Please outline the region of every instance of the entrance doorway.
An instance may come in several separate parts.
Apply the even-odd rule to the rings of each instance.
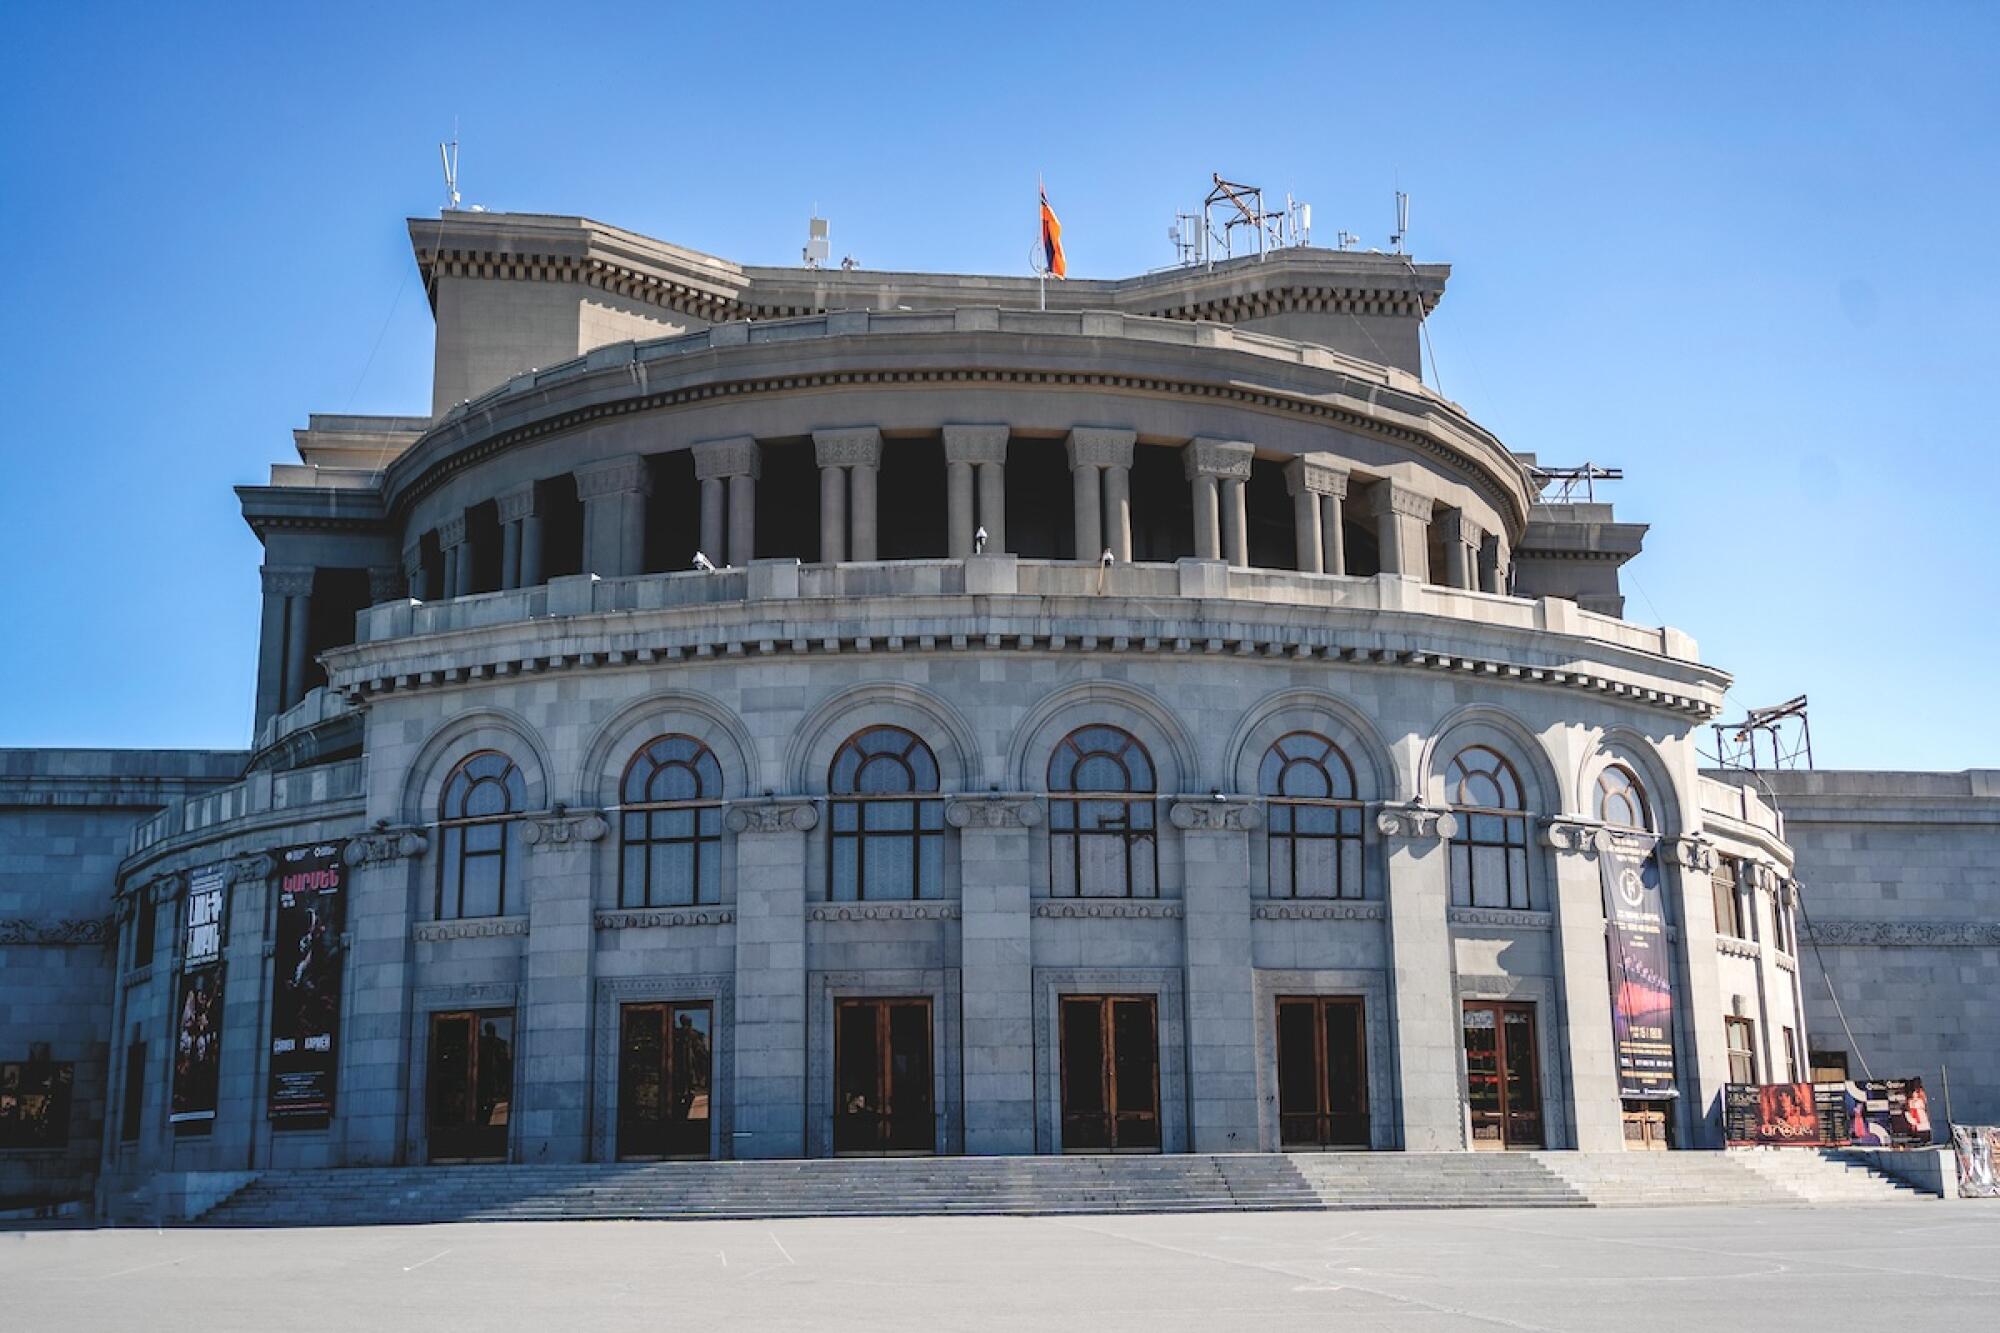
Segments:
[[[1463,1028],[1473,1148],[1485,1150],[1539,1148],[1544,1144],[1536,1023],[1533,1003],[1466,1001],[1463,1007]]]
[[[1670,1104],[1663,1100],[1625,1099],[1622,1104],[1623,1133],[1625,1146],[1628,1150],[1663,1151],[1672,1147],[1668,1111]]]
[[[927,998],[837,999],[836,1003],[834,1069],[835,1088],[834,1151],[841,1154],[922,1154],[935,1152],[936,1132],[933,1108],[931,1001]]]
[[[1060,1003],[1062,1146],[1064,1152],[1158,1152],[1160,1148],[1157,1005],[1153,996],[1062,996]]]
[[[622,1159],[705,1158],[711,1155],[712,1010],[707,1002],[693,1003],[640,1003],[623,1005],[620,1016],[618,1155]]]
[[[507,1159],[514,1063],[514,1014],[510,1009],[433,1013],[428,1049],[428,1155],[431,1162],[499,1162]]]
[[[1277,1000],[1277,1044],[1280,1144],[1287,1148],[1363,1148],[1370,1147],[1363,1001],[1358,997],[1282,997]]]

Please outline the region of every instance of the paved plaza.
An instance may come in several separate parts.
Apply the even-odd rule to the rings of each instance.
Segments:
[[[0,1234],[1,1324],[8,1328],[175,1329],[418,1327],[933,1329],[1004,1327],[1123,1329],[1350,1327],[1594,1330],[1661,1326],[1831,1329],[1859,1319],[1911,1327],[1991,1327],[2000,1293],[2000,1208],[1971,1205],[1779,1208],[816,1220],[784,1222],[497,1224],[299,1230],[59,1231]]]

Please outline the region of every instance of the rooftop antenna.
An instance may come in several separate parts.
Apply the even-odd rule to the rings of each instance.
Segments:
[[[817,216],[817,207],[815,204],[814,215],[809,218],[809,238],[803,250],[804,265],[809,269],[818,269],[830,256],[829,224],[827,219]]]
[[[448,143],[440,143],[440,150],[446,198],[444,211],[455,211],[460,207],[461,196],[458,187],[458,168],[459,148],[457,124],[455,120],[452,140]]]
[[[1395,193],[1395,212],[1396,218],[1395,229],[1390,238],[1393,250],[1398,254],[1404,254],[1404,241],[1408,233],[1409,205],[1409,194],[1398,189]]]
[[[1744,718],[1736,723],[1712,724],[1718,761],[1720,767],[1781,770],[1812,769],[1813,763],[1806,695],[1801,695],[1776,706],[1748,709]],[[1760,748],[1759,737],[1767,744]],[[1768,747],[1768,757],[1761,752]]]

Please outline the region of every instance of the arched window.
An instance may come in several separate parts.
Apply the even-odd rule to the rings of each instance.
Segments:
[[[511,759],[497,751],[479,751],[459,762],[445,782],[439,810],[441,849],[436,915],[438,920],[505,915],[509,862],[518,852],[518,818],[526,803],[525,781]]]
[[[1051,857],[1051,893],[1056,896],[1109,897],[1156,897],[1157,881],[1153,766],[1144,747],[1126,731],[1107,725],[1090,725],[1072,732],[1056,748],[1049,765],[1048,788],[1051,793],[1078,793],[1078,797],[1050,800]]]
[[[1596,786],[1596,817],[1609,827],[1651,832],[1652,825],[1644,790],[1630,770],[1619,764],[1613,764],[1606,767],[1598,778]]]
[[[1357,800],[1352,766],[1337,746],[1323,735],[1300,731],[1283,736],[1267,750],[1259,771],[1259,791],[1268,801],[1270,894],[1275,897],[1363,898],[1361,805]]]
[[[1446,799],[1456,812],[1458,827],[1450,846],[1452,903],[1463,906],[1527,909],[1530,904],[1528,881],[1527,828],[1521,785],[1511,765],[1493,749],[1472,745],[1459,753],[1446,769]]]
[[[899,727],[877,725],[849,738],[834,755],[828,779],[831,796],[829,898],[835,901],[935,898],[942,894],[942,805],[938,764],[931,750],[919,737]]]
[[[626,769],[621,788],[622,854],[619,902],[622,907],[681,906],[719,902],[720,840],[723,789],[721,769],[711,750],[692,737],[676,734],[659,737],[637,752]]]

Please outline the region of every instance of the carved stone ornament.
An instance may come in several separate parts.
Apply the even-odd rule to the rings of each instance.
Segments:
[[[1045,899],[1035,902],[1034,915],[1043,918],[1066,919],[1179,919],[1183,913],[1180,904],[1153,900],[1109,899]]]
[[[710,906],[697,908],[657,909],[625,909],[598,912],[595,916],[595,929],[612,930],[683,927],[732,924],[736,917],[732,908]]]
[[[394,860],[420,857],[428,851],[428,840],[414,828],[382,830],[363,834],[349,840],[342,857],[350,867],[359,868],[387,863]]]
[[[169,872],[160,875],[146,882],[141,891],[147,904],[155,906],[174,901],[178,896],[182,880],[181,872]]]
[[[1296,457],[1286,464],[1283,471],[1287,486],[1288,495],[1296,496],[1303,491],[1317,495],[1344,498],[1348,492],[1349,472],[1334,461],[1335,456],[1324,454],[1309,454]]]
[[[101,917],[36,920],[25,918],[0,919],[0,945],[36,945],[65,947],[101,945],[115,938],[114,918],[108,916]]]
[[[986,828],[1032,827],[1040,823],[1042,818],[1041,802],[1033,796],[972,795],[949,797],[945,807],[945,820],[957,829]]]
[[[1444,840],[1454,836],[1458,828],[1457,818],[1451,811],[1414,804],[1383,804],[1376,813],[1376,827],[1384,837],[1412,840]]]
[[[1001,464],[1005,462],[1010,431],[1006,425],[947,425],[942,427],[944,453],[948,463],[984,464],[989,463]]]
[[[950,920],[959,918],[960,910],[957,904],[944,902],[821,903],[810,908],[807,919],[818,922],[933,920]]]
[[[408,586],[408,575],[401,569],[393,567],[371,566],[367,572],[369,587],[370,605],[376,605],[397,600],[403,597]]]
[[[312,593],[315,571],[308,567],[267,566],[261,568],[263,593],[285,596],[306,596]]]
[[[1815,918],[1810,924],[1810,940],[1819,945],[1909,948],[2000,947],[2000,921],[1872,920],[1828,920]]]
[[[607,821],[595,811],[570,811],[528,816],[523,820],[522,839],[527,845],[547,850],[562,850],[602,840],[610,830]]]
[[[463,939],[515,937],[523,937],[529,935],[529,919],[525,916],[503,916],[496,917],[417,922],[413,927],[413,938],[421,943]]]
[[[225,873],[226,882],[232,885],[263,882],[269,878],[274,868],[273,860],[269,855],[258,853],[239,857],[226,864]]]
[[[761,454],[756,439],[749,435],[695,443],[691,449],[697,480],[715,480],[744,475],[755,480],[760,474]]]
[[[819,818],[816,808],[811,801],[771,799],[731,804],[725,818],[726,827],[739,834],[775,834],[809,831],[817,825]]]
[[[1758,942],[1727,935],[1717,935],[1716,946],[1719,954],[1753,960],[1761,957],[1761,947]]]
[[[1379,921],[1385,916],[1385,905],[1378,901],[1330,901],[1284,900],[1259,903],[1252,913],[1257,920],[1334,920]]]
[[[579,500],[586,500],[622,493],[651,494],[650,474],[645,459],[636,454],[581,466],[574,471]]]
[[[1174,801],[1169,808],[1169,822],[1177,829],[1192,832],[1247,832],[1257,827],[1262,817],[1260,803],[1251,800],[1235,798],[1187,798]]]
[[[1542,821],[1541,836],[1544,845],[1559,851],[1586,854],[1593,854],[1608,851],[1611,846],[1611,835],[1605,827],[1597,823],[1564,817],[1552,817]]]
[[[1393,514],[1428,522],[1431,518],[1434,504],[1433,498],[1389,479],[1375,482],[1369,494],[1369,511],[1377,516]]]
[[[1716,853],[1711,845],[1699,839],[1683,837],[1661,839],[1660,850],[1664,861],[1688,870],[1705,872],[1712,871],[1716,862]]]
[[[1233,479],[1248,479],[1251,474],[1254,448],[1250,443],[1196,436],[1183,450],[1184,475],[1189,480],[1202,475]]]
[[[1137,432],[1129,429],[1098,427],[1076,427],[1069,432],[1066,443],[1069,465],[1071,470],[1086,466],[1109,467],[1131,467]]]
[[[449,549],[462,545],[467,539],[467,523],[465,517],[462,513],[442,521],[437,530],[440,549]]]
[[[1447,909],[1447,922],[1456,925],[1493,928],[1547,930],[1553,925],[1552,913],[1532,910],[1454,906]]]
[[[841,466],[877,467],[880,463],[882,446],[880,432],[876,427],[812,431],[817,465],[822,468]]]

